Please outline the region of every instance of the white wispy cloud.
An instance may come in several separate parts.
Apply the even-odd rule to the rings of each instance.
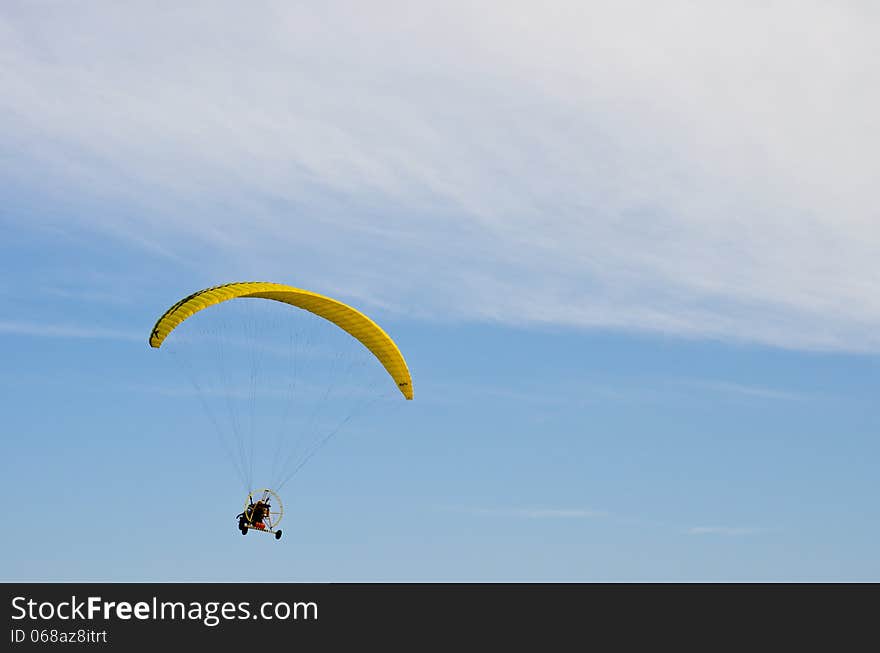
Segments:
[[[631,1],[586,4],[571,0],[539,7],[527,2],[373,3],[367,12],[346,4],[317,7],[274,2],[157,8],[154,3],[101,3],[45,10],[7,3],[0,14],[0,180],[105,209],[29,220],[62,220],[127,239],[171,262],[186,261],[226,277],[271,278],[344,294],[409,316],[640,330],[813,349],[880,350],[880,216],[875,173],[880,167],[880,69],[878,9],[865,2],[669,3],[653,6]]]
[[[607,513],[590,509],[576,508],[469,508],[456,510],[471,514],[478,515],[525,518],[530,519],[573,519],[605,517]]]
[[[519,507],[510,508],[498,507],[493,508],[456,506],[444,508],[445,510],[479,516],[518,518],[529,519],[566,519],[609,518],[612,523],[641,526],[665,530],[679,530],[683,528],[680,524],[610,513],[589,508]],[[684,532],[689,535],[725,536],[729,537],[753,535],[767,532],[767,528],[719,526],[693,526],[684,528]]]
[[[104,339],[134,341],[142,341],[146,343],[145,335],[129,331],[97,327],[67,324],[57,324],[0,320],[0,333],[36,337],[86,339]]]
[[[682,384],[691,387],[703,389],[724,394],[742,395],[748,397],[794,401],[801,401],[810,399],[809,395],[802,393],[785,390],[754,385],[715,380],[700,380],[691,379],[681,381]]]
[[[700,526],[698,527],[691,527],[687,532],[692,535],[711,535],[736,536],[749,535],[759,533],[763,529],[740,527],[710,527]]]

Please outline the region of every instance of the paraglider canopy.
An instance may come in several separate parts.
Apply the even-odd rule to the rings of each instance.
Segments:
[[[179,301],[161,316],[152,330],[149,343],[152,347],[159,348],[166,337],[185,320],[201,310],[232,299],[245,297],[270,299],[288,304],[308,311],[331,322],[347,332],[360,342],[377,358],[397,384],[404,397],[410,401],[413,397],[412,381],[405,361],[395,342],[370,318],[353,308],[337,300],[312,292],[281,284],[265,282],[236,282],[201,290]]]

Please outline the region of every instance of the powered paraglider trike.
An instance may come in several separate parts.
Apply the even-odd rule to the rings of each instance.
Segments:
[[[148,339],[152,348],[168,350],[195,390],[169,389],[168,397],[198,397],[248,495],[244,511],[237,516],[240,533],[257,530],[281,537],[280,523],[284,510],[278,493],[319,450],[356,415],[360,415],[378,399],[403,395],[406,400],[413,399],[412,379],[402,353],[392,338],[368,316],[339,300],[283,284],[264,282],[236,282],[200,290],[178,301],[158,319]],[[180,410],[188,421],[191,403]],[[263,480],[254,484],[255,469]],[[400,394],[388,383],[389,375]]]
[[[278,528],[283,517],[283,505],[278,494],[269,489],[257,490],[249,493],[242,513],[237,516],[239,529],[243,535],[247,535],[248,530],[255,530],[266,533],[274,534],[276,540],[281,538],[282,530]]]

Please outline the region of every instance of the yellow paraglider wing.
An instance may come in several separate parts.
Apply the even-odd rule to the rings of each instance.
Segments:
[[[397,345],[377,324],[364,314],[341,302],[316,293],[281,284],[265,282],[239,282],[214,287],[199,291],[179,301],[161,316],[153,328],[149,342],[152,347],[158,348],[169,334],[186,319],[205,308],[235,298],[262,298],[282,302],[308,311],[333,323],[359,341],[377,358],[397,384],[404,397],[409,400],[413,398],[412,382],[407,365]]]

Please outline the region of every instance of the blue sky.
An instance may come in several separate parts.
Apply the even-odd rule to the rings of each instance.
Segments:
[[[0,543],[0,578],[7,580],[561,580],[879,580],[878,435],[880,219],[874,187],[880,147],[876,12],[858,3],[776,3],[772,7],[671,3],[655,16],[622,3],[557,3],[537,14],[530,3],[487,4],[479,11],[457,3],[387,3],[365,16],[354,5],[260,4],[244,13],[232,3],[158,10],[146,2],[72,9],[51,3],[7,3],[0,12],[0,336],[4,496],[26,523]],[[359,418],[328,443],[286,488],[284,540],[241,538],[232,519],[242,501],[240,483],[213,441],[210,422],[189,395],[166,391],[186,383],[146,339],[157,316],[180,297],[208,285],[246,279],[279,281],[341,298],[369,313],[395,337],[412,369],[416,399]]]

